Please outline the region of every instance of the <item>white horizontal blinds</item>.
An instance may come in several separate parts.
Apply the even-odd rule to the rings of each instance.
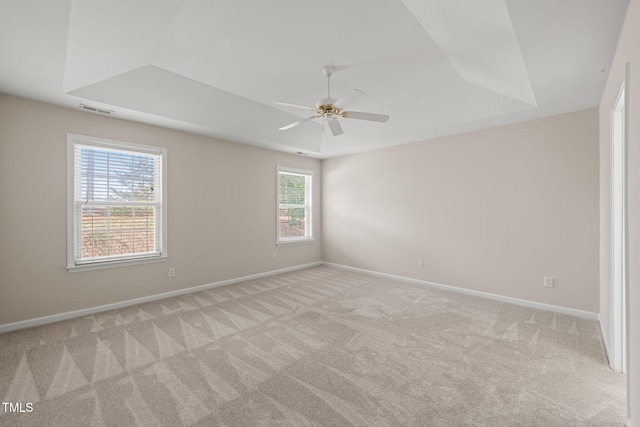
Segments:
[[[74,146],[74,168],[75,248],[75,256],[76,264],[106,260],[128,259],[133,257],[158,255],[161,253],[162,173],[162,153],[139,152],[98,145],[90,145],[77,142]]]
[[[312,202],[312,177],[310,173],[300,173],[283,170],[279,170],[278,175],[278,188],[279,186],[278,199],[279,207],[278,214],[279,241],[311,239],[312,222],[311,210]]]

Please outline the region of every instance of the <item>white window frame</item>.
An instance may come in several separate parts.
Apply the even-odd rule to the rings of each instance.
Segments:
[[[276,241],[277,245],[284,245],[310,242],[314,241],[313,234],[313,191],[314,173],[313,171],[282,166],[277,166],[276,183]],[[308,202],[303,205],[286,205],[280,203],[280,173],[309,176],[309,188],[304,191],[309,195]],[[305,227],[306,235],[298,237],[281,237],[279,216],[281,207],[293,207],[296,206],[305,208]]]
[[[167,148],[132,143],[69,133],[67,137],[67,268],[69,273],[84,271],[164,261],[168,258],[167,243]],[[160,155],[162,160],[161,169],[161,196],[160,219],[156,225],[156,238],[159,242],[159,253],[124,256],[116,259],[87,260],[80,262],[76,257],[77,234],[79,230],[78,220],[76,213],[75,187],[76,183],[75,174],[75,144],[85,145],[108,149],[142,153]]]

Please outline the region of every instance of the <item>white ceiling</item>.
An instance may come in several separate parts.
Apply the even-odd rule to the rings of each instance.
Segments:
[[[320,3],[301,0],[244,1],[232,0],[1,0],[0,5],[0,92],[76,108],[82,103],[115,111],[115,117],[144,122],[259,146],[322,158],[384,147],[598,106],[629,0],[324,0]],[[277,129],[308,115],[304,110],[274,106],[274,100],[309,105],[326,96],[326,81],[320,69],[327,64],[337,68],[331,81],[331,94],[338,99],[356,87],[369,95],[347,109],[391,115],[388,123],[341,119],[345,134],[335,137],[319,123],[308,122],[286,132]]]

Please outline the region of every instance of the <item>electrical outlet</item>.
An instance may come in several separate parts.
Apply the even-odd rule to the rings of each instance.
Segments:
[[[425,263],[424,260],[419,260],[418,263],[418,268],[423,269],[425,267]]]
[[[346,248],[344,251],[344,255],[345,257],[349,257],[349,252]]]
[[[272,260],[276,261],[275,260],[277,259],[277,254],[274,252],[272,255]]]
[[[169,268],[168,272],[168,276],[169,278],[173,278],[175,275],[175,268],[171,267],[172,268]]]
[[[544,286],[544,287],[551,288],[555,287],[554,286],[554,278],[552,277],[544,277],[544,282],[543,280]]]

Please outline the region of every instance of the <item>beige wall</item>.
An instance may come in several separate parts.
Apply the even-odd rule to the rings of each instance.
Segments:
[[[0,94],[0,325],[12,322],[96,306],[269,271],[320,261],[320,217],[315,222],[315,243],[275,247],[276,223],[276,166],[280,165],[313,170],[316,174],[315,197],[320,202],[320,183],[321,161],[217,140],[209,138],[63,108]],[[69,274],[66,270],[66,132],[164,147],[168,148],[168,240],[169,258],[168,262]],[[176,278],[168,279],[167,273],[168,267],[176,267]],[[320,203],[316,203],[315,215],[320,215]],[[277,252],[277,261],[272,260],[272,252]]]
[[[631,391],[630,407],[634,425],[640,425],[640,326],[640,261],[640,100],[640,49],[638,43],[640,39],[640,1],[631,0],[617,49],[600,106],[600,110],[601,224],[601,304],[600,308],[603,329],[608,336],[610,310],[609,287],[609,244],[610,165],[610,110],[614,102],[623,79],[625,63],[630,63],[630,75],[626,95],[630,102],[628,126],[628,173],[629,283],[630,347],[631,355],[630,360],[632,365],[630,370],[631,380],[629,387]]]
[[[479,291],[598,313],[599,304],[598,275],[598,112],[595,109],[354,155],[330,159],[323,162],[323,260],[329,262]],[[543,276],[554,276],[557,285],[554,289],[543,288]],[[424,269],[417,268],[419,258],[425,261]]]

